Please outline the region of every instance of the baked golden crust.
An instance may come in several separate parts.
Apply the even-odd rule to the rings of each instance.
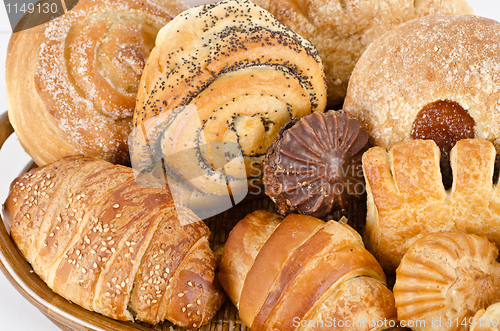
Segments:
[[[290,30],[264,10],[248,1],[232,0],[193,8],[179,15],[161,30],[141,80],[134,122],[135,126],[131,140],[131,155],[134,168],[144,172],[152,172],[162,157],[166,161],[170,176],[182,186],[186,181],[192,193],[187,194],[186,204],[192,201],[196,195],[227,195],[228,180],[232,192],[237,192],[239,187],[247,187],[247,176],[257,178],[262,176],[261,162],[267,148],[274,140],[281,126],[290,119],[307,115],[314,111],[324,111],[326,102],[326,88],[322,63],[313,45]],[[203,152],[204,145],[222,143],[235,156],[241,156],[242,164],[231,163],[226,154],[218,156],[213,146],[209,152]],[[236,146],[235,152],[226,146]]]
[[[209,230],[192,211],[182,206],[176,205],[168,190],[159,186],[142,187],[137,184],[132,169],[111,164],[102,160],[77,156],[73,156],[43,167],[34,169],[14,181],[5,204],[5,212],[12,220],[11,235],[14,241],[34,270],[55,292],[85,308],[119,320],[139,320],[154,324],[167,319],[183,327],[196,328],[210,320],[221,305],[224,296],[215,276],[216,260],[208,244]]]
[[[395,270],[404,254],[413,241],[426,233],[444,231],[461,231],[483,235],[496,244],[500,244],[499,224],[500,224],[499,191],[498,186],[493,186],[493,177],[495,157],[495,149],[489,141],[474,139],[459,141],[451,151],[451,166],[453,173],[453,187],[448,191],[444,190],[439,163],[440,151],[432,140],[411,140],[402,142],[392,147],[388,153],[380,147],[375,147],[367,151],[363,156],[363,168],[366,180],[367,198],[367,220],[366,229],[368,249],[376,256],[385,270]]]
[[[408,22],[394,29],[372,43],[361,58],[352,74],[344,106],[344,110],[351,116],[359,120],[362,127],[369,132],[374,144],[387,149],[397,143],[411,138],[413,125],[418,114],[422,108],[437,101],[446,100],[455,102],[468,112],[475,122],[475,138],[486,139],[493,142],[498,151],[500,132],[500,80],[498,73],[500,66],[500,22],[475,16],[454,16],[432,15]]]
[[[127,139],[130,132],[137,89],[144,64],[154,44],[154,40],[159,29],[186,7],[181,0],[161,0],[157,1],[125,0],[111,1],[81,0],[73,9],[62,16],[45,24],[13,34],[9,43],[6,67],[6,78],[9,118],[23,146],[38,165],[50,163],[68,155],[83,154],[102,158],[117,163],[129,163]]]
[[[474,323],[472,327],[471,326],[471,331],[500,331],[500,303],[496,303],[485,309],[482,309],[477,312],[474,317]]]
[[[364,248],[361,238],[354,230],[345,224],[332,221],[326,223],[313,217],[295,214],[289,215],[277,224],[276,215],[258,210],[244,218],[235,228],[237,232],[231,233],[228,239],[229,246],[225,246],[220,272],[221,284],[238,307],[241,319],[253,330],[302,330],[307,327],[299,322],[320,318],[340,318],[352,320],[360,316],[374,320],[393,320],[396,314],[392,292],[386,288],[385,276],[380,266],[373,256]],[[240,252],[253,249],[245,254],[251,258],[236,276],[228,262],[235,257],[233,250]],[[246,226],[254,235],[258,227],[247,227],[249,222],[259,226],[263,235],[253,242],[244,232]],[[231,296],[235,289],[242,289],[238,296]],[[370,326],[364,325],[359,330],[370,330]],[[233,273],[233,277],[227,277],[225,273]],[[243,244],[241,238],[246,238],[247,243]],[[267,218],[270,227],[265,226]]]
[[[440,13],[448,15],[465,14],[472,14],[472,10],[467,4],[465,0],[427,0],[423,1],[403,0],[392,1],[386,0],[379,1],[371,0],[351,0],[339,1],[317,0],[252,0],[257,4],[270,12],[293,30],[309,40],[317,47],[325,66],[328,89],[328,103],[330,107],[340,105],[345,97],[349,79],[356,63],[365,50],[374,40],[393,28],[402,23],[421,16]]]
[[[409,325],[413,325],[412,330],[468,330],[473,323],[472,318],[478,310],[484,309],[496,302],[500,302],[500,265],[496,260],[498,253],[497,247],[486,238],[462,232],[450,232],[429,234],[420,238],[412,244],[402,260],[396,272],[396,282],[394,288],[394,294],[399,319]],[[439,327],[436,321],[441,321]]]

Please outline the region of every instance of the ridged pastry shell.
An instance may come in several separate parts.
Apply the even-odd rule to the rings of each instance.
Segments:
[[[496,302],[500,301],[500,265],[496,260],[498,253],[497,247],[486,238],[462,232],[436,233],[425,236],[414,242],[404,257],[396,272],[396,280],[394,291],[399,320],[408,325],[412,325],[412,330],[468,330],[473,317],[478,310],[483,309]],[[440,320],[441,327],[437,326]]]

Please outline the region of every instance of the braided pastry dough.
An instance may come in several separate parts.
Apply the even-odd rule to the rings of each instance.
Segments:
[[[440,165],[440,152],[433,140],[411,140],[394,145],[388,153],[380,147],[375,147],[367,151],[363,156],[363,168],[366,182],[368,210],[366,228],[368,242],[367,247],[378,259],[385,270],[395,270],[408,248],[416,239],[425,234],[435,232],[463,231],[485,236],[495,244],[500,245],[500,186],[492,184],[496,151],[492,143],[484,140],[460,140],[451,151],[451,166],[453,173],[453,186],[449,191],[445,191],[442,180]]]
[[[449,15],[472,14],[472,10],[464,0],[319,0],[251,0],[270,12],[294,31],[311,41],[318,49],[324,63],[328,88],[328,106],[332,107],[341,105],[345,97],[350,76],[358,60],[365,50],[373,41],[401,23],[426,15],[439,13]]]
[[[48,166],[34,169],[14,181],[5,204],[5,215],[12,221],[11,234],[14,241],[34,270],[56,293],[85,308],[119,320],[138,320],[154,324],[166,319],[178,325],[188,328],[196,328],[210,320],[222,304],[224,295],[215,277],[216,260],[209,246],[209,229],[189,209],[175,204],[169,191],[155,186],[155,182],[151,180],[148,188],[136,184],[134,172],[130,168],[111,164],[102,160],[72,155]]]
[[[181,0],[156,1],[124,0],[111,1],[81,0],[71,11],[48,23],[12,35],[7,53],[6,75],[9,118],[22,145],[38,165],[50,163],[68,155],[82,154],[103,158],[115,163],[129,163],[127,139],[130,131],[137,90],[144,65],[154,44],[154,39],[159,29],[184,8]]]
[[[396,315],[393,294],[385,285],[386,281],[384,273],[376,260],[364,247],[360,236],[348,225],[333,221],[327,222],[305,215],[291,214],[281,221],[280,216],[264,211],[257,211],[248,215],[235,226],[226,242],[220,266],[219,278],[228,295],[239,310],[240,319],[253,331],[264,330],[381,330],[385,327],[374,327],[373,322],[387,325]],[[372,321],[371,325],[360,323],[363,319]]]
[[[326,103],[326,88],[322,63],[314,46],[279,22],[266,11],[245,0],[231,0],[190,9],[178,16],[160,31],[142,78],[138,96],[137,108],[134,118],[135,127],[131,139],[131,155],[134,167],[143,172],[151,172],[160,158],[164,158],[171,173],[181,181],[190,181],[191,187],[202,194],[227,194],[226,182],[243,180],[246,187],[246,176],[258,178],[262,175],[262,160],[268,146],[274,141],[281,126],[292,118],[301,117],[316,111],[323,111]],[[223,167],[235,157],[224,159],[227,153],[217,156],[217,143],[235,146],[244,162]],[[204,152],[201,147],[211,143],[208,151]],[[233,150],[229,154],[237,155]],[[226,146],[220,148],[232,149]]]

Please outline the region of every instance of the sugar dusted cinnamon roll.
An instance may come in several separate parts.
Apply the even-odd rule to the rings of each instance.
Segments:
[[[129,163],[127,140],[130,130],[137,89],[143,68],[153,46],[158,30],[186,7],[180,0],[156,1],[125,0],[111,1],[81,0],[74,8],[61,17],[42,25],[12,35],[8,49],[6,75],[9,118],[23,146],[38,165],[50,163],[66,155],[81,154],[99,157],[118,163]],[[32,24],[25,20],[20,24]]]

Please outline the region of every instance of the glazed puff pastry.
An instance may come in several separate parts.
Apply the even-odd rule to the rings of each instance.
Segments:
[[[458,232],[430,234],[418,239],[409,248],[396,272],[396,282],[394,288],[394,292],[398,317],[403,325],[410,326],[414,331],[427,330],[444,330],[442,331],[468,330],[476,324],[473,318],[477,311],[486,308],[491,304],[500,301],[500,264],[495,260],[498,256],[498,248],[485,237]],[[485,325],[487,320],[485,316],[480,324]]]
[[[363,156],[363,168],[366,182],[367,196],[367,213],[366,236],[368,249],[376,256],[386,271],[394,271],[411,244],[419,237],[426,233],[435,232],[463,231],[485,236],[495,244],[500,245],[500,187],[492,184],[496,151],[493,144],[485,140],[471,139],[459,141],[451,152],[451,166],[453,173],[453,186],[448,192],[444,189],[440,167],[440,152],[433,140],[410,140],[394,145],[388,153],[380,147],[375,147],[367,151]]]

